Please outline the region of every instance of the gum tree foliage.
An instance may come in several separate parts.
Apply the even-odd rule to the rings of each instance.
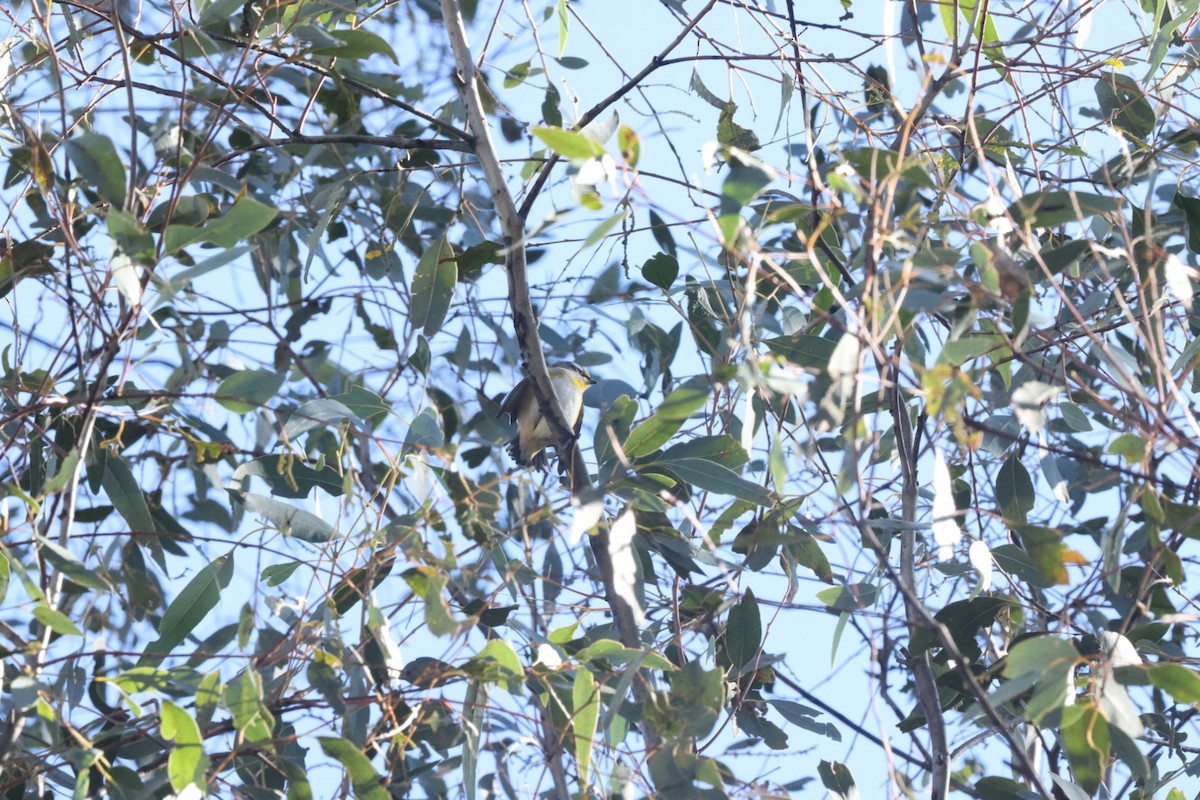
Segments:
[[[1189,574],[1200,524],[1196,254],[1200,249],[1200,188],[1196,182],[1196,0],[1091,3],[637,0],[319,2],[24,0],[0,8],[0,147],[2,168],[0,632],[3,673],[0,787],[6,796],[573,797],[896,796],[1181,798],[1195,769],[1196,611]],[[525,367],[545,380],[539,351],[593,370],[583,435],[560,476],[512,471],[497,404]]]

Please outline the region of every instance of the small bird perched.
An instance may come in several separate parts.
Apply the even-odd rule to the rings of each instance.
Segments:
[[[530,379],[526,377],[518,383],[502,402],[499,413],[508,415],[517,427],[517,435],[506,447],[517,466],[530,466],[546,472],[548,466],[545,449],[555,441],[549,423],[542,415]],[[572,424],[576,436],[580,431],[583,413],[583,395],[586,388],[596,382],[586,370],[573,362],[557,362],[547,368],[550,381],[567,421]]]

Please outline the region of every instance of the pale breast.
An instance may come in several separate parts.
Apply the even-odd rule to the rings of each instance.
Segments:
[[[559,401],[568,424],[574,425],[582,410],[582,397],[583,393],[577,386],[577,380],[573,375],[556,376],[551,377],[551,384]]]

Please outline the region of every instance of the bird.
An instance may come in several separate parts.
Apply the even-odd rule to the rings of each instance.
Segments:
[[[530,466],[544,472],[549,468],[545,449],[555,441],[548,421],[542,415],[530,378],[526,377],[517,384],[501,403],[499,414],[508,416],[517,425],[517,434],[506,447],[514,462],[520,467]],[[548,373],[552,387],[558,399],[566,420],[573,425],[574,434],[579,435],[583,413],[583,396],[586,389],[597,381],[583,368],[570,360],[549,365]]]

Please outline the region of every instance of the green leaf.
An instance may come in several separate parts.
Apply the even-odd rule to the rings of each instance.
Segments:
[[[712,389],[706,381],[693,380],[682,385],[667,395],[655,413],[649,418],[632,430],[623,445],[624,453],[631,459],[640,458],[653,452],[665,444],[691,415],[705,405]]]
[[[678,736],[699,738],[706,735],[711,730],[719,715],[722,703],[724,680],[723,672],[718,669],[705,670],[698,661],[689,661],[679,670],[667,676],[670,689],[668,699],[672,727],[678,729]]]
[[[724,245],[732,247],[735,243],[743,222],[740,212],[742,208],[752,202],[773,179],[773,175],[758,164],[746,164],[734,159],[722,188],[718,216],[718,222]]]
[[[1188,248],[1194,253],[1200,253],[1200,198],[1189,197],[1177,191],[1173,200],[1173,205],[1181,210],[1187,223],[1188,233]]]
[[[854,583],[822,590],[816,593],[816,598],[834,611],[848,612],[870,607],[874,605],[878,596],[878,588],[872,584],[862,583]]]
[[[1004,676],[1013,682],[1029,677],[1037,688],[1025,706],[1025,719],[1038,724],[1045,715],[1063,707],[1066,701],[1068,680],[1080,660],[1079,653],[1071,642],[1054,636],[1042,635],[1023,639],[1012,646],[1005,662]]]
[[[454,618],[444,596],[444,591],[448,583],[448,576],[430,567],[413,567],[402,574],[406,581],[415,594],[423,600],[425,621],[431,633],[440,636],[451,634],[458,630],[458,623]]]
[[[42,600],[33,610],[33,617],[39,622],[57,634],[67,636],[83,636],[82,632],[71,619],[61,612],[51,608]]]
[[[805,368],[822,373],[827,370],[837,342],[822,337],[809,334],[798,334],[794,335],[763,340],[768,349],[790,362]]]
[[[541,105],[542,120],[549,126],[553,128],[561,128],[563,122],[560,107],[561,96],[557,89],[553,84],[549,84],[546,88],[543,101]]]
[[[1063,420],[1072,430],[1079,432],[1087,432],[1093,429],[1090,419],[1087,414],[1075,405],[1070,403],[1059,403],[1058,408]]]
[[[271,489],[271,494],[278,497],[301,499],[307,497],[313,488],[320,488],[332,496],[341,496],[345,489],[344,479],[335,469],[327,465],[318,471],[297,460],[293,455],[273,455],[251,461],[239,466],[230,481],[246,476],[253,475],[261,478],[267,482]]]
[[[344,393],[330,396],[328,399],[336,402],[351,410],[360,419],[366,421],[391,412],[391,405],[373,392],[362,387],[356,387]]]
[[[755,132],[739,125],[733,120],[738,105],[731,102],[724,105],[719,116],[717,131],[717,139],[720,144],[750,152],[760,149],[761,143]]]
[[[1062,533],[1056,529],[1039,526],[1018,524],[1011,527],[1014,533],[1018,536],[1030,560],[1039,574],[1046,580],[1056,585],[1066,585],[1070,582],[1066,567],[1066,560],[1070,557],[1075,560],[1074,552],[1069,550],[1062,541]]]
[[[575,676],[572,689],[572,728],[575,754],[578,766],[578,772],[583,782],[588,782],[591,755],[598,723],[600,707],[600,697],[595,676],[585,667],[580,667],[575,670]]]
[[[1167,692],[1179,703],[1192,704],[1200,703],[1200,676],[1194,671],[1180,664],[1170,663],[1161,663],[1148,668],[1149,678],[1152,685]]]
[[[1025,523],[1029,511],[1034,507],[1035,499],[1034,487],[1030,476],[1018,457],[1014,454],[1008,457],[997,473],[995,491],[996,502],[1005,518],[1020,523]]]
[[[665,222],[654,210],[651,210],[649,215],[651,232],[654,239],[659,248],[665,253],[674,257],[678,258],[678,250],[669,226]]]
[[[447,239],[443,236],[430,244],[418,261],[412,284],[410,317],[412,326],[422,329],[427,337],[440,331],[452,301],[457,277],[457,266]]]
[[[201,26],[217,24],[228,24],[230,17],[244,6],[243,0],[210,0],[201,6],[199,23]]]
[[[348,406],[336,399],[325,397],[306,402],[289,416],[283,430],[283,440],[290,442],[303,433],[332,422],[352,421],[356,422],[360,419]]]
[[[138,662],[138,666],[148,666],[157,661],[153,656],[168,654],[190,634],[220,601],[221,591],[229,585],[234,571],[234,559],[232,553],[219,557],[198,571],[180,593],[168,606],[158,626],[158,638],[146,647],[146,655]]]
[[[1088,702],[1064,708],[1061,729],[1063,745],[1067,752],[1074,780],[1090,797],[1097,791],[1103,779],[1110,753],[1110,738],[1109,725],[1100,709]]]
[[[1068,191],[1044,191],[1026,194],[1019,200],[1010,205],[1008,211],[1018,228],[1027,225],[1034,228],[1054,227],[1075,222],[1081,223],[1088,217],[1095,215],[1116,215],[1120,209],[1120,199],[1110,196]]]
[[[835,800],[858,800],[859,792],[852,774],[847,766],[839,762],[831,762],[823,760],[818,765],[818,773],[824,786]]]
[[[69,139],[65,144],[66,151],[79,172],[97,191],[102,198],[117,208],[123,208],[125,201],[127,184],[126,180],[125,161],[118,153],[111,139],[101,134],[86,133]]]
[[[304,562],[298,561],[293,561],[285,563],[269,565],[263,568],[260,578],[268,585],[272,587],[279,586],[289,578]]]
[[[267,401],[273,398],[286,380],[286,373],[268,370],[259,369],[238,371],[222,381],[215,393],[215,399],[224,407],[237,414],[243,414],[257,409],[265,405]]]
[[[343,615],[391,573],[395,560],[393,556],[385,558],[382,562],[377,560],[363,567],[357,567],[344,574],[330,594],[333,605],[339,617]]]
[[[376,34],[360,29],[341,29],[324,32],[341,43],[311,48],[310,52],[317,55],[335,56],[341,58],[364,59],[377,54],[386,56],[395,63],[399,63],[397,55],[387,40]]]
[[[1001,569],[1010,574],[1034,588],[1049,588],[1055,585],[1054,579],[1048,579],[1041,573],[1025,551],[1013,544],[1006,544],[998,547],[992,548],[991,555]]]
[[[202,228],[180,225],[169,225],[164,233],[165,241],[164,248],[168,254],[174,254],[191,244],[201,241],[209,243],[221,248],[231,248],[266,228],[278,215],[278,209],[259,202],[244,193],[236,199],[233,205],[223,216],[209,221]]]
[[[327,543],[336,535],[337,530],[318,516],[289,504],[256,493],[248,492],[236,495],[248,511],[262,516],[271,522],[280,532],[301,540],[317,544]]]
[[[637,649],[626,648],[619,642],[609,639],[600,639],[575,653],[574,658],[580,663],[595,661],[601,661],[613,665],[620,665],[632,662],[636,662],[647,668],[668,671],[672,671],[676,668],[670,661],[655,653]]]
[[[487,685],[479,681],[470,681],[464,701],[463,718],[464,742],[462,752],[463,787],[467,800],[476,800],[479,753],[485,722],[484,718],[487,705]]]
[[[1071,240],[1056,248],[1044,248],[1024,263],[1025,274],[1034,275],[1041,271],[1041,265],[1044,264],[1047,270],[1052,274],[1060,273],[1072,265],[1085,255],[1092,251],[1092,243],[1086,240]]]
[[[748,455],[739,442],[726,434],[715,436],[702,436],[688,439],[664,450],[661,458],[664,462],[681,458],[697,458],[719,463],[733,470],[739,469],[749,461]]]
[[[437,412],[431,408],[427,407],[419,412],[413,420],[403,442],[406,448],[429,449],[438,449],[443,447],[445,443],[445,436],[442,430]]]
[[[829,561],[815,537],[807,532],[793,529],[784,545],[794,561],[798,564],[811,570],[820,581],[829,584],[834,583],[835,578]]]
[[[999,39],[998,33],[991,15],[987,11],[988,5],[984,3],[982,9],[978,8],[979,0],[955,0],[955,2],[940,4],[941,16],[948,36],[955,37],[955,26],[954,7],[958,6],[962,18],[969,24],[974,22],[973,29],[963,25],[958,25],[958,34],[962,34],[964,30],[970,30],[976,40],[982,40],[984,54],[992,63],[1003,65],[1006,61],[1002,48],[995,44]],[[970,41],[970,37],[964,37],[961,44],[965,47]]]
[[[789,723],[839,742],[842,740],[841,734],[837,727],[830,723],[818,723],[814,718],[821,715],[821,711],[796,702],[777,699],[768,699],[767,702],[779,712]]]
[[[132,533],[152,533],[158,531],[139,483],[123,458],[115,454],[109,454],[104,461],[102,483],[104,490],[118,512],[130,527]]]
[[[1146,59],[1147,67],[1144,80],[1148,81],[1152,79],[1168,53],[1176,32],[1181,25],[1192,20],[1200,7],[1200,0],[1184,0],[1178,7],[1178,12],[1173,18],[1168,14],[1164,13],[1159,16],[1160,24],[1152,42],[1149,55]]]
[[[161,713],[161,729],[164,738],[174,742],[168,757],[168,775],[172,788],[179,792],[191,785],[202,787],[206,785],[206,773],[209,761],[203,750],[201,731],[196,721],[187,710],[170,701],[163,701]]]
[[[505,254],[503,246],[499,242],[485,241],[467,248],[458,254],[455,259],[459,269],[459,280],[465,280],[476,277],[476,273],[480,273],[484,266],[489,264],[500,265],[505,263]]]
[[[491,666],[482,670],[482,676],[490,683],[502,683],[509,691],[518,692],[524,677],[524,668],[516,653],[508,643],[501,639],[491,639],[464,667],[464,672],[475,674],[485,662]]]
[[[682,481],[704,490],[737,497],[759,505],[768,506],[773,502],[771,493],[766,487],[744,479],[735,472],[721,465],[703,459],[693,458],[674,458],[660,462]]]
[[[694,66],[690,88],[694,92],[705,102],[719,110],[724,110],[726,106],[726,102],[717,96],[707,88],[700,76],[698,71]]]
[[[1094,87],[1096,96],[1103,114],[1111,121],[1114,126],[1137,141],[1145,141],[1152,133],[1157,122],[1154,110],[1135,80],[1127,76],[1112,72],[1104,72]]]
[[[42,548],[42,554],[49,563],[72,581],[85,587],[99,591],[110,591],[110,585],[94,571],[87,567],[69,551],[39,535],[35,535]]]
[[[362,800],[390,800],[390,795],[385,788],[385,784],[375,771],[369,759],[349,740],[338,737],[318,737],[318,741],[324,753],[341,763],[350,779],[353,796]]]
[[[590,138],[579,133],[548,127],[536,127],[532,129],[532,134],[544,143],[553,151],[563,157],[575,160],[586,159],[601,156],[604,152],[602,145]]]
[[[721,190],[720,213],[735,213],[751,203],[770,183],[775,176],[759,164],[745,164],[736,159],[729,169]]]
[[[569,25],[569,14],[567,6],[567,0],[557,0],[556,5],[556,16],[558,24],[558,58],[562,58],[564,53],[568,35]]]
[[[762,624],[759,606],[752,590],[748,588],[739,603],[729,611],[725,634],[725,649],[736,675],[752,670],[758,662],[762,636]]]
[[[631,128],[623,124],[618,127],[618,144],[622,157],[630,168],[636,168],[638,162],[640,158],[640,138],[636,132]]]
[[[996,334],[968,334],[947,343],[939,357],[939,361],[959,366],[973,359],[995,350],[1005,345],[1004,338]]]
[[[624,219],[627,213],[627,210],[623,205],[619,210],[604,220],[593,229],[585,239],[579,250],[585,250],[598,242],[602,239],[619,223]]]
[[[679,265],[676,257],[667,253],[660,252],[648,259],[642,266],[642,275],[649,282],[667,292],[679,273]]]
[[[219,207],[216,200],[211,194],[187,195],[176,198],[173,202],[161,202],[152,209],[145,222],[145,228],[160,233],[164,224],[168,222],[193,226],[203,224]]]
[[[514,88],[524,82],[532,73],[530,61],[527,60],[515,65],[506,71],[503,81],[504,88]]]
[[[976,637],[980,630],[988,628],[994,623],[998,613],[1009,605],[1008,601],[999,597],[982,596],[961,601],[952,602],[936,613],[935,619],[944,625],[951,634],[959,650],[969,659],[978,658],[981,653]],[[922,628],[913,635],[910,649],[915,653],[919,654],[932,647],[940,645],[940,640],[932,631]]]
[[[119,209],[113,209],[107,215],[106,226],[110,235],[118,247],[119,251],[138,264],[153,265],[156,259],[154,239],[146,230],[142,223],[132,215]]]
[[[265,742],[271,738],[275,722],[273,717],[263,704],[262,676],[256,670],[244,670],[225,685],[222,695],[223,703],[232,715],[235,729],[241,733],[246,740],[253,742]]]
[[[993,776],[980,778],[974,785],[975,796],[981,800],[1022,800],[1026,795],[1026,784],[1008,778]]]

